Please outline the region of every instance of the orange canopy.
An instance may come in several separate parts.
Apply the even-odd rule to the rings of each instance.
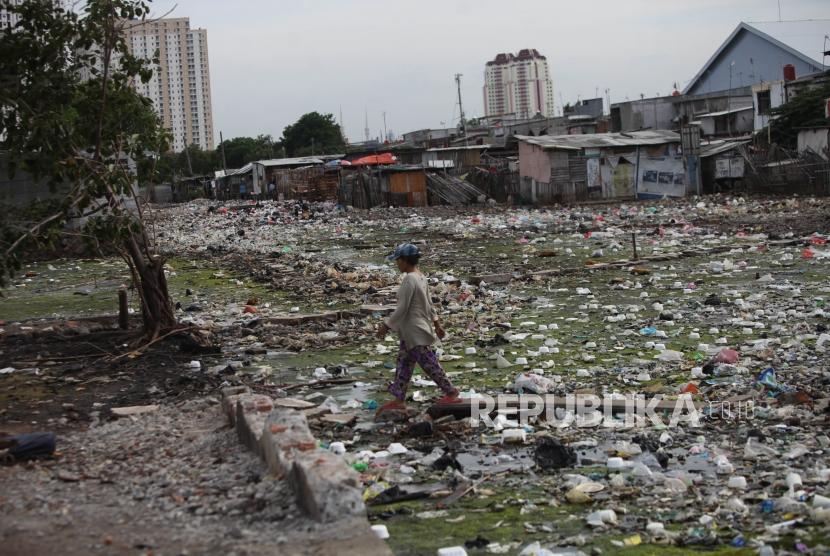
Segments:
[[[367,156],[351,161],[351,165],[355,166],[366,165],[373,165],[394,164],[398,161],[396,157],[390,153],[382,153],[380,154]]]

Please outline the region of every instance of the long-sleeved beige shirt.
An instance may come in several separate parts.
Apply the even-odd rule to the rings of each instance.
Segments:
[[[398,333],[400,337],[404,342],[407,349],[411,349],[415,347],[432,345],[437,339],[433,326],[433,320],[436,314],[432,305],[426,277],[422,273],[411,272],[405,274],[397,293],[397,308],[385,321],[387,326]]]

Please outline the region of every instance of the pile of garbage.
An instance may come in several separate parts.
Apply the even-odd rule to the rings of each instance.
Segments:
[[[306,277],[311,295],[330,299],[339,294],[313,288],[327,279],[353,287],[353,303],[385,307],[393,301],[397,274],[380,257],[402,240],[421,242],[435,302],[450,334],[438,348],[439,358],[467,404],[481,396],[550,397],[551,411],[527,418],[508,408],[492,413],[490,423],[429,411],[438,389],[423,375],[415,375],[409,390],[408,411],[378,423],[375,414],[394,372],[397,338],[372,338],[381,310],[333,322],[298,325],[318,340],[289,344],[279,339],[296,332],[296,325],[274,325],[251,313],[243,334],[227,338],[222,360],[206,370],[223,374],[229,383],[251,383],[306,412],[319,439],[361,473],[371,516],[392,545],[431,546],[431,550],[477,548],[493,553],[544,554],[559,547],[603,546],[613,550],[642,544],[753,547],[763,553],[825,551],[830,527],[830,439],[827,432],[830,392],[828,299],[829,225],[818,216],[827,202],[809,199],[773,201],[718,197],[665,203],[530,210],[478,209],[331,211],[304,221],[271,204],[243,213],[211,211],[199,202],[170,209],[162,242],[171,249],[245,254],[277,275]],[[592,396],[612,402],[636,395],[671,403],[688,398],[698,412],[699,422],[670,424],[670,411],[656,410],[662,420],[587,426],[559,398]],[[786,213],[802,213],[805,226],[817,222],[825,227],[769,230],[747,224],[762,214],[772,220]],[[501,283],[471,278],[489,273],[508,275]],[[609,261],[630,261],[614,268],[597,265]],[[448,533],[431,537],[426,531],[443,527]],[[574,268],[573,273],[544,273],[550,269]],[[480,528],[457,525],[479,520]]]

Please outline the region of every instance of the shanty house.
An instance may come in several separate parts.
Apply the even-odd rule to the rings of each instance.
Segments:
[[[462,145],[450,147],[428,149],[422,153],[422,163],[425,168],[452,168],[460,170],[477,166],[481,164],[481,156],[489,147],[489,145]]]
[[[542,203],[567,202],[600,199],[684,197],[688,184],[696,184],[696,176],[688,175],[683,159],[679,154],[680,134],[665,130],[648,130],[639,132],[546,136],[519,136],[519,153],[520,195],[525,202]]]
[[[751,142],[747,140],[716,140],[700,146],[701,169],[703,193],[716,193],[726,189],[733,189],[737,183],[741,183],[745,177],[747,153],[746,146]]]
[[[381,206],[402,206],[415,207],[427,205],[427,186],[424,168],[420,165],[359,165],[344,168],[341,178],[339,190],[339,203],[365,209]]]
[[[701,135],[705,137],[729,137],[746,135],[752,132],[754,128],[754,114],[753,105],[735,108],[698,115],[697,118],[700,123],[701,129]]]
[[[339,166],[326,163],[339,159],[342,155],[326,155],[328,156],[278,159],[257,161],[253,163],[254,186],[260,190],[263,195],[275,197],[280,200],[297,199],[316,201],[336,201],[339,176]],[[269,194],[269,184],[274,184],[274,194]]]

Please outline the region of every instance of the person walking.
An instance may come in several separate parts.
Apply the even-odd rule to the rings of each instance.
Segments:
[[[426,276],[418,268],[421,254],[417,246],[407,243],[399,246],[387,257],[387,261],[394,261],[404,277],[397,293],[397,308],[379,327],[377,335],[381,339],[391,330],[397,332],[400,339],[395,377],[387,390],[395,399],[381,407],[379,411],[391,409],[405,409],[406,393],[416,362],[445,394],[437,403],[452,403],[458,401],[459,393],[447,376],[439,361],[433,345],[439,339],[443,339],[446,334],[431,302]]]

